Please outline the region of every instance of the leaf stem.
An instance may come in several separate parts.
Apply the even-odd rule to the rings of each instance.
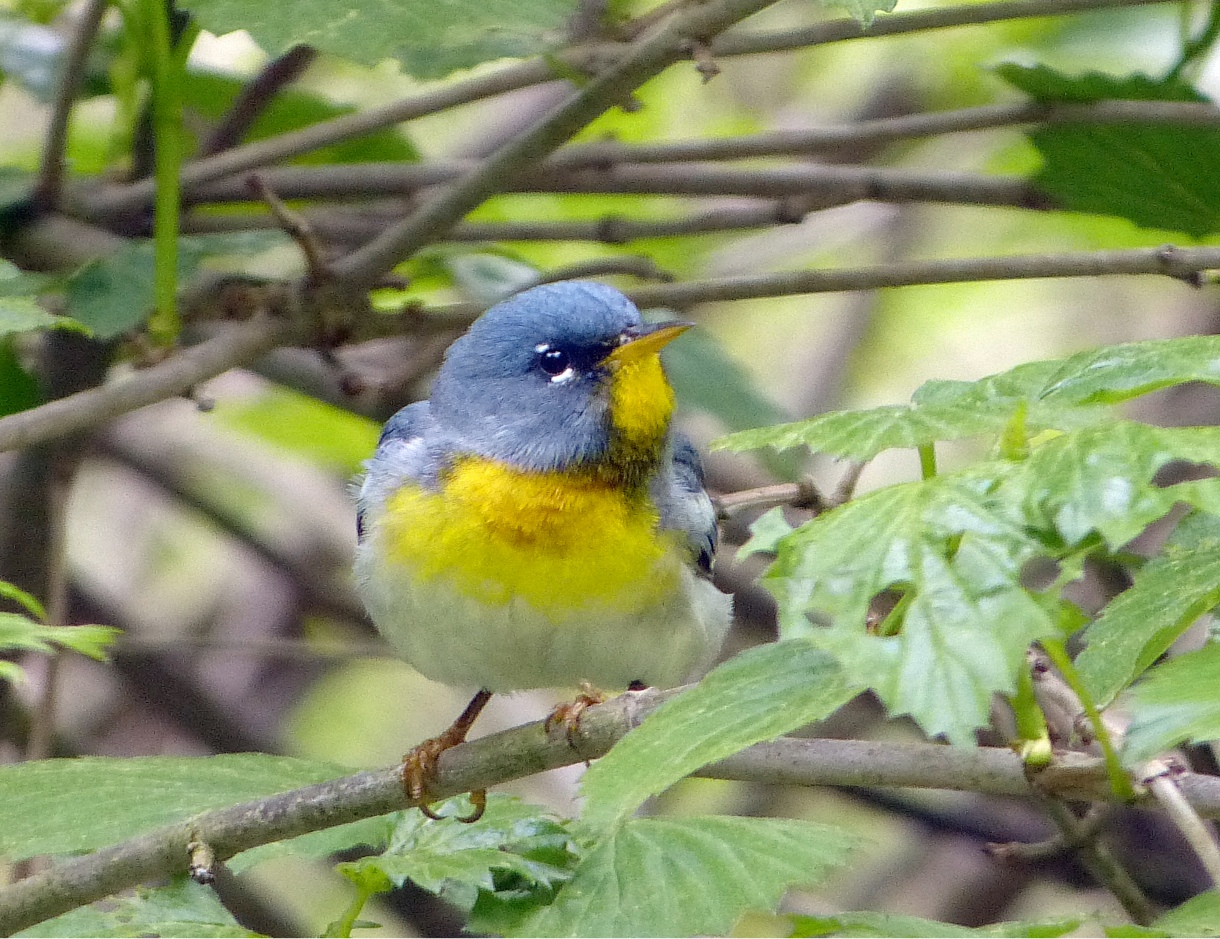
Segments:
[[[181,198],[179,177],[182,144],[180,131],[182,92],[182,66],[175,60],[170,19],[172,6],[163,0],[145,0],[152,47],[152,102],[155,137],[155,186],[153,236],[155,257],[154,264],[154,309],[149,321],[149,333],[155,342],[168,346],[176,340],[180,327],[177,299],[178,240]],[[180,42],[189,49],[188,33]]]
[[[355,894],[350,904],[341,916],[327,928],[324,934],[329,939],[350,939],[352,931],[359,919],[360,915],[368,901],[376,892],[370,884],[362,883],[355,883]]]
[[[937,464],[934,444],[926,444],[918,447],[918,451],[920,463],[921,475],[922,479],[927,480],[934,478],[937,474]]]
[[[1124,801],[1133,801],[1136,796],[1132,783],[1121,763],[1108,731],[1094,702],[1078,673],[1063,641],[1055,638],[1045,638],[1040,643],[1071,689],[1077,696],[1089,720],[1102,751],[1108,776],[1115,796]]]

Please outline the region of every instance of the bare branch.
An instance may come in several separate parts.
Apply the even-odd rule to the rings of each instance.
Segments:
[[[524,170],[497,190],[504,192],[639,194],[807,199],[811,207],[827,207],[866,199],[887,202],[935,202],[1051,208],[1051,200],[1023,178],[901,168],[806,164],[778,167],[735,168],[712,164],[591,166],[567,171],[542,164],[544,168]],[[378,163],[272,168],[258,174],[281,198],[360,198],[400,196],[482,171],[478,161],[456,161],[440,164]],[[185,198],[191,203],[248,201],[250,192],[245,180],[228,180],[193,189]]]
[[[244,87],[220,122],[199,147],[196,160],[236,147],[278,92],[298,78],[316,58],[316,51],[309,46],[297,45],[267,64],[258,75]]]
[[[100,424],[119,415],[159,401],[186,393],[196,385],[230,369],[250,362],[278,345],[288,342],[294,333],[288,320],[262,315],[227,328],[215,337],[183,351],[126,379],[97,387],[20,412],[0,418],[0,451],[17,449]]]
[[[1179,774],[1179,769],[1165,760],[1153,760],[1142,769],[1140,781],[1146,786],[1195,852],[1212,882],[1213,886],[1220,886],[1220,851],[1213,833],[1179,789],[1175,779]]]
[[[50,870],[0,889],[0,934],[8,934],[143,881],[188,870],[190,842],[204,840],[221,861],[254,846],[397,810],[404,806],[400,766],[355,775],[199,815],[81,858],[66,860]],[[785,738],[757,745],[700,771],[697,776],[792,785],[919,787],[1024,796],[1035,794],[1019,756],[1004,748],[965,749],[938,745],[845,740]],[[431,795],[439,799],[604,755],[612,745],[676,691],[631,693],[586,711],[571,742],[563,731],[549,735],[538,721],[455,747],[440,756]],[[1105,800],[1112,797],[1102,760],[1070,753],[1062,764],[1053,765],[1037,776],[1037,790],[1065,798]],[[1180,782],[1184,795],[1202,816],[1220,815],[1220,779],[1185,773]]]
[[[689,40],[710,37],[772,4],[775,0],[712,0],[680,13],[653,33],[644,35],[624,56],[537,123],[488,157],[481,165],[366,246],[334,263],[335,276],[347,290],[364,290],[373,284],[381,275],[456,224],[468,212],[559,147],[596,117],[625,100],[639,85],[689,54]]]
[[[63,55],[62,68],[45,140],[38,180],[35,191],[35,200],[42,208],[53,208],[59,200],[65,169],[64,160],[71,112],[84,79],[88,57],[110,0],[88,0],[81,11],[70,41]]]

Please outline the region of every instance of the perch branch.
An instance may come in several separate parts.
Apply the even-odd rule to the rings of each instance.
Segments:
[[[86,856],[65,861],[50,870],[0,889],[0,934],[8,934],[149,879],[186,871],[189,863],[188,843],[201,839],[210,845],[220,861],[251,847],[403,808],[400,766],[366,772],[194,816]],[[777,784],[939,788],[1026,797],[1035,794],[1019,756],[1004,748],[958,749],[940,745],[844,740],[783,738],[757,745],[698,772],[705,777]],[[460,745],[441,755],[430,793],[436,800],[604,755],[615,742],[676,691],[629,694],[587,711],[571,744],[564,733],[549,735],[540,721]],[[1099,759],[1073,754],[1063,763],[1050,766],[1037,777],[1037,791],[1067,798],[1104,800],[1112,796],[1103,765]],[[1183,794],[1201,816],[1220,815],[1220,779],[1186,773],[1178,781]]]

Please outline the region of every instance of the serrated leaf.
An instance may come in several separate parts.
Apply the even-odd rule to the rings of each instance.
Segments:
[[[1174,937],[1213,937],[1220,936],[1220,891],[1210,890],[1188,900],[1158,918],[1152,925],[1154,929],[1159,930],[1162,934]]]
[[[1204,513],[1194,513],[1183,520],[1161,552],[1136,574],[1132,586],[1113,599],[1084,634],[1087,645],[1076,661],[1077,670],[1096,705],[1104,706],[1154,662],[1200,616],[1220,603],[1220,518]]]
[[[401,813],[384,853],[339,865],[339,871],[357,882],[369,882],[370,873],[398,887],[409,880],[438,895],[445,887],[462,886],[495,892],[497,873],[515,874],[526,884],[549,884],[566,879],[575,856],[570,851],[571,839],[561,822],[544,809],[507,796],[492,795],[481,819],[469,825],[451,817],[435,822],[417,812]]]
[[[1119,125],[1057,123],[1033,129],[1028,135],[1044,162],[1033,181],[1068,210],[1120,216],[1144,227],[1182,231],[1198,237],[1220,230],[1220,129],[1197,126],[1157,124],[1132,120]],[[1007,63],[996,70],[1004,78],[1038,100],[1052,102],[1087,102],[1113,99],[1179,101],[1207,101],[1205,97],[1177,78],[1154,79],[1138,74],[1119,77],[1090,73],[1072,77],[1043,66],[1027,67]]]
[[[214,891],[185,877],[177,877],[168,886],[156,888],[137,887],[136,896],[105,900],[78,908],[18,933],[18,937],[90,937],[123,939],[130,936],[159,937],[254,937],[260,936],[241,926],[224,906]]]
[[[108,758],[94,757],[38,761],[0,766],[0,789],[6,796],[0,803],[0,854],[14,860],[39,855],[91,850],[117,842],[157,826],[171,823],[201,812],[340,777],[346,770],[330,764],[261,754],[228,754],[203,758],[181,757]]]
[[[812,419],[731,434],[712,443],[713,448],[747,450],[765,446],[781,449],[804,445],[817,452],[864,461],[890,448],[910,448],[985,434],[1001,434],[1018,413],[1030,434],[1045,430],[1074,430],[1104,421],[1110,413],[1096,405],[1117,403],[1192,380],[1220,384],[1220,336],[1194,336],[1123,344],[1083,352],[1063,360],[1028,363],[975,382],[932,381],[917,389],[910,405],[892,405],[863,410],[831,412]]]
[[[702,766],[829,715],[856,693],[845,680],[835,660],[803,639],[767,644],[747,651],[720,665],[696,686],[664,704],[587,771],[581,785],[586,801],[581,821],[596,829],[605,829],[636,809],[641,803]]]
[[[1210,643],[1202,649],[1179,656],[1149,670],[1145,678],[1134,687],[1130,705],[1131,721],[1123,752],[1124,761],[1131,765],[1136,765],[1186,741],[1206,741],[1220,739],[1220,663],[1220,644]]]
[[[853,912],[822,916],[791,916],[794,929],[790,939],[811,939],[824,936],[849,937],[853,939],[882,939],[899,936],[915,939],[935,939],[939,937],[998,937],[1040,939],[1061,936],[1078,928],[1080,921],[1064,921],[1049,923],[1007,922],[979,928],[972,928],[905,915],[875,912]]]
[[[592,850],[550,905],[525,921],[517,935],[546,936],[676,936],[725,934],[744,911],[773,908],[789,886],[815,883],[829,868],[841,864],[859,839],[845,831],[804,821],[767,818],[691,817],[678,819],[629,819]]]
[[[122,634],[119,629],[101,626],[51,626],[40,623],[20,614],[0,612],[0,651],[16,650],[49,653],[56,651],[56,646],[68,649],[98,660],[106,660],[108,647]]]
[[[434,78],[493,59],[538,54],[557,47],[565,39],[563,28],[576,9],[575,0],[530,0],[524,3],[505,0],[451,0],[442,4],[413,0],[398,3],[385,0],[353,0],[339,9],[329,0],[296,0],[289,16],[278,6],[251,5],[241,0],[186,0],[182,5],[204,28],[219,34],[245,29],[269,55],[278,55],[295,45],[307,44],[325,52],[369,66],[397,57],[407,72],[419,78]]]

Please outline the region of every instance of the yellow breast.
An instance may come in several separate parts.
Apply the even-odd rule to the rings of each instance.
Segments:
[[[486,459],[464,458],[444,480],[442,492],[436,493],[406,485],[389,498],[379,532],[389,557],[411,576],[424,580],[447,579],[462,592],[488,604],[506,604],[516,596],[556,620],[571,611],[608,609],[620,612],[646,608],[678,588],[682,563],[674,536],[657,531],[657,513],[644,494],[634,495],[592,474],[528,473]]]

